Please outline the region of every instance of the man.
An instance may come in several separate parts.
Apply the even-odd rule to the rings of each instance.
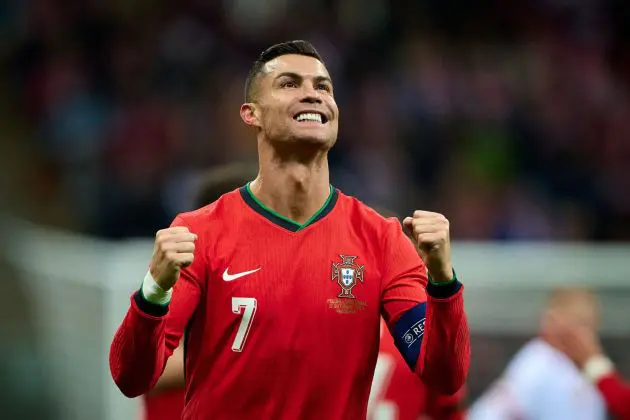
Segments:
[[[462,388],[454,395],[446,395],[434,392],[423,384],[421,380],[409,370],[404,359],[400,354],[391,336],[387,331],[387,326],[384,319],[381,323],[381,337],[377,362],[368,404],[368,420],[464,420],[463,402],[466,389]],[[373,207],[376,211],[384,217],[399,218],[394,212],[383,208]]]
[[[150,268],[112,342],[109,365],[115,382],[127,397],[145,393],[157,381],[166,361],[185,331],[187,401],[182,418],[301,418],[353,419],[366,417],[367,401],[378,350],[380,315],[384,316],[410,368],[428,385],[443,393],[455,393],[465,381],[469,363],[469,332],[463,304],[462,286],[452,269],[448,225],[443,215],[419,210],[403,221],[417,242],[417,251],[405,236],[398,222],[385,220],[373,210],[330,186],[327,156],[337,137],[339,112],[334,99],[332,81],[317,51],[306,41],[293,41],[272,46],[255,62],[246,82],[246,103],[239,109],[242,120],[256,131],[260,172],[252,183],[196,211],[179,215],[170,228],[158,231]]]
[[[624,382],[618,374],[611,360],[607,358],[603,350],[596,331],[588,326],[578,323],[563,322],[558,319],[557,326],[563,351],[574,361],[588,380],[595,385],[605,401],[608,409],[618,420],[630,420],[630,384]]]
[[[529,342],[516,355],[509,364],[502,378],[471,407],[468,413],[469,420],[519,419],[555,420],[559,419],[586,420],[604,420],[606,416],[605,405],[597,391],[581,374],[573,362],[563,352],[564,347],[557,327],[558,319],[562,322],[579,323],[596,330],[599,322],[598,306],[595,296],[588,290],[581,288],[563,288],[554,291],[551,295],[543,317],[540,337]]]
[[[184,356],[183,347],[181,343],[166,363],[165,369],[156,385],[144,398],[144,420],[171,420],[180,419],[184,406],[185,389],[184,370]],[[256,169],[249,165],[238,163],[224,165],[211,169],[200,178],[199,191],[195,199],[195,207],[201,207],[214,202],[224,194],[241,187],[256,177]]]

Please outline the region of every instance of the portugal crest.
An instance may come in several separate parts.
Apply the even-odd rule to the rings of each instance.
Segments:
[[[332,281],[336,280],[341,288],[341,293],[337,296],[340,298],[354,299],[356,297],[352,294],[352,290],[359,280],[363,284],[364,265],[360,266],[354,263],[354,260],[358,257],[352,256],[340,255],[342,262],[332,264]]]

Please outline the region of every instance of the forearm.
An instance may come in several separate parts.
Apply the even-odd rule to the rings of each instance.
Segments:
[[[615,371],[612,362],[602,355],[598,355],[588,360],[584,366],[583,371],[586,376],[591,382],[595,384],[606,402],[608,410],[619,420],[630,420],[630,384],[624,382]]]
[[[463,286],[456,284],[441,286],[429,284],[426,289],[429,296],[422,349],[415,370],[425,384],[433,390],[448,395],[456,393],[465,383],[470,363],[470,339],[468,323],[464,309],[463,292]],[[452,294],[454,288],[458,288],[456,293]]]
[[[109,359],[111,373],[114,381],[125,396],[134,397],[141,395],[152,389],[160,377],[169,354],[165,341],[165,321],[164,316],[167,310],[165,306],[162,314],[136,294],[131,298],[131,305],[121,325],[118,329],[111,344]],[[147,303],[151,309],[147,310]]]

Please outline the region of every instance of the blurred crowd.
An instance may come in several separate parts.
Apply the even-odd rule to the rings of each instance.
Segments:
[[[198,177],[205,169],[227,161],[256,161],[255,138],[240,122],[237,110],[243,98],[243,81],[251,63],[265,46],[288,39],[308,39],[321,51],[333,77],[342,119],[339,141],[331,156],[332,184],[361,199],[405,213],[417,207],[447,213],[456,239],[630,240],[630,136],[630,6],[616,0],[445,1],[331,0],[119,1],[8,0],[0,8],[2,83],[0,136],[11,145],[3,158],[15,174],[8,179],[13,209],[41,222],[109,238],[148,236],[169,223],[177,212],[190,210]]]

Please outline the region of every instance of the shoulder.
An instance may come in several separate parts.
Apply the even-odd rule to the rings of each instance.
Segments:
[[[509,364],[506,372],[506,376],[512,382],[526,389],[532,389],[537,387],[542,384],[554,384],[558,386],[562,383],[566,382],[567,378],[572,379],[577,371],[569,360],[561,353],[541,339],[534,339],[527,343],[515,356]]]
[[[386,255],[395,254],[404,260],[409,259],[416,261],[417,254],[410,240],[403,230],[401,222],[397,217],[385,217],[375,209],[354,197],[344,194],[340,192],[338,202],[339,208],[338,217],[343,217],[344,221],[356,237],[360,238],[373,250],[375,255],[381,255],[384,259]]]
[[[387,235],[398,230],[402,231],[401,221],[395,217],[387,217],[368,205],[364,203],[355,197],[343,193],[339,191],[338,203],[344,216],[349,219],[354,226],[373,231],[381,235]],[[392,214],[389,211],[387,213]]]
[[[541,372],[539,368],[544,365],[540,362],[546,361],[549,357],[549,351],[541,340],[535,339],[528,342],[522,347],[519,350],[509,362],[506,371],[506,375],[511,378],[523,380],[523,377],[538,377]]]
[[[180,213],[174,219],[172,226],[185,226],[196,233],[202,232],[216,224],[224,222],[229,218],[233,218],[242,212],[243,205],[239,189],[237,189],[224,194],[215,201],[205,206],[191,211]]]
[[[511,359],[502,375],[496,380],[490,386],[471,408],[471,418],[495,418],[499,411],[507,417],[507,412],[519,417],[528,417],[535,408],[537,400],[542,400],[542,394],[547,388],[543,375],[546,368],[546,352],[542,349],[537,340],[531,340],[522,347]]]

